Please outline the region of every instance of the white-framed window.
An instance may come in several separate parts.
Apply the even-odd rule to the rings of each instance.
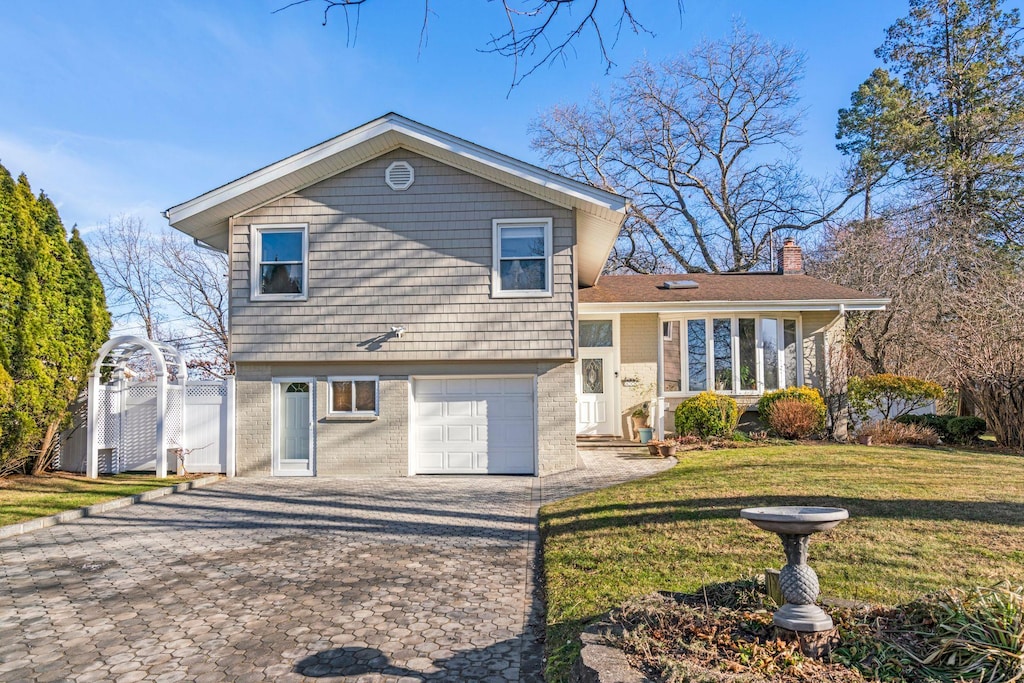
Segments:
[[[379,378],[375,376],[336,376],[328,378],[328,414],[341,416],[354,415],[379,415]]]
[[[251,246],[251,300],[306,300],[308,296],[308,224],[253,224],[251,228],[250,240]]]
[[[525,297],[552,296],[552,218],[532,218],[527,219],[494,219],[493,224],[493,246],[492,295],[496,297]]]
[[[662,324],[662,335],[664,340],[668,341],[672,341],[673,337],[673,329],[674,327],[671,322],[665,320]]]
[[[780,388],[798,386],[802,378],[802,350],[799,343],[799,316],[794,313],[774,314],[728,314],[684,315],[674,320],[662,320],[663,337],[661,358],[663,373],[663,390],[668,395],[690,395],[709,390],[736,395],[749,394],[756,395]],[[668,336],[665,329],[680,335],[676,340]]]

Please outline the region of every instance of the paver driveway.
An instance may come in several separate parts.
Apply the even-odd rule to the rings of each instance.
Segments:
[[[671,463],[609,452],[584,452],[584,469],[541,479],[517,477],[362,479],[240,479],[0,541],[0,681],[178,681],[343,680],[364,681],[481,680],[541,680],[540,615],[533,588],[537,504],[663,469]]]

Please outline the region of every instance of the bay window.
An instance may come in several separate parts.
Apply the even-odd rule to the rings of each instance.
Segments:
[[[748,316],[685,316],[678,320],[662,320],[662,390],[667,394],[693,394],[708,390],[731,394],[756,394],[798,385],[800,357],[798,323],[797,317],[746,315]]]

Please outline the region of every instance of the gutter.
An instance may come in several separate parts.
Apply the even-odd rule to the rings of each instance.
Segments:
[[[219,249],[211,246],[203,242],[198,238],[193,237],[192,239],[195,246],[201,249],[220,254],[226,254],[228,253],[226,249]],[[161,212],[163,217],[170,222],[170,209]]]
[[[833,300],[817,300],[811,299],[797,300],[721,301],[602,302],[580,302],[579,307],[580,313],[654,313],[677,312],[740,312],[837,311],[840,316],[850,311],[883,311],[892,299],[872,298],[867,299]]]

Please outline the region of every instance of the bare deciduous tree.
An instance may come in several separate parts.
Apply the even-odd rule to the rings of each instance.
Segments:
[[[190,367],[203,376],[221,377],[232,372],[228,355],[228,293],[226,256],[200,247],[181,235],[169,232],[151,232],[137,216],[119,216],[98,232],[95,238],[97,268],[109,299],[114,304],[115,318],[123,325],[138,325],[148,339],[167,342],[185,351]]]
[[[1024,312],[1024,261],[1016,254],[978,243],[960,226],[946,232],[939,247],[944,253],[953,255],[957,266],[955,276],[935,277],[932,297],[935,304],[935,317],[915,319],[917,336],[924,348],[939,361],[950,374],[963,397],[981,414],[999,444],[1024,452]]]
[[[228,353],[228,289],[227,284],[228,262],[225,254],[199,247],[189,240],[177,234],[165,233],[161,239],[161,262],[166,272],[163,285],[163,293],[166,299],[185,320],[192,334],[191,347],[194,367],[214,376],[222,377],[231,368]]]
[[[596,42],[607,73],[614,65],[611,54],[614,44],[624,29],[636,34],[655,35],[638,18],[629,0],[502,0],[494,4],[501,9],[507,30],[490,38],[482,52],[495,53],[513,60],[513,71],[510,90],[542,66],[566,60],[580,37],[589,34]],[[323,8],[323,25],[327,25],[332,10],[340,9],[345,19],[347,40],[352,42],[357,33],[362,8],[368,4],[368,0],[294,0],[274,12],[313,2]],[[426,45],[428,22],[434,11],[431,0],[423,0],[423,22],[420,34],[420,49]],[[683,7],[681,0],[677,0],[676,7],[681,17]]]
[[[610,270],[649,272],[684,269],[688,272],[748,271],[769,260],[777,232],[790,234],[816,227],[839,213],[858,188],[835,197],[806,179],[797,169],[794,157],[801,113],[797,107],[797,84],[803,72],[802,54],[738,27],[726,41],[705,41],[687,55],[658,64],[639,62],[606,98],[596,93],[586,105],[564,105],[551,109],[532,124],[533,145],[556,172],[629,197],[634,202],[610,264]]]
[[[810,259],[813,273],[872,294],[892,297],[892,302],[885,312],[852,315],[848,329],[853,357],[852,370],[856,375],[889,372],[929,378],[957,391],[986,421],[1000,444],[1024,451],[1024,313],[1024,263],[1019,254],[976,239],[969,225],[973,217],[960,218],[939,208],[931,211],[921,209],[853,225],[829,233],[823,248]]]
[[[850,372],[857,375],[888,373],[908,375],[932,375],[934,369],[930,361],[922,362],[920,349],[913,339],[913,319],[920,315],[931,315],[926,310],[931,282],[937,269],[933,251],[927,247],[928,235],[921,230],[914,213],[904,213],[867,221],[856,221],[826,228],[824,238],[817,250],[808,252],[806,263],[810,274],[857,289],[869,295],[890,297],[892,301],[885,311],[873,313],[852,312],[847,315]]]
[[[156,242],[146,229],[141,218],[123,214],[107,221],[107,225],[96,233],[94,262],[104,285],[108,299],[115,311],[114,320],[120,322],[130,321],[139,323],[148,339],[160,339],[162,322],[166,317],[161,307],[163,275]]]

